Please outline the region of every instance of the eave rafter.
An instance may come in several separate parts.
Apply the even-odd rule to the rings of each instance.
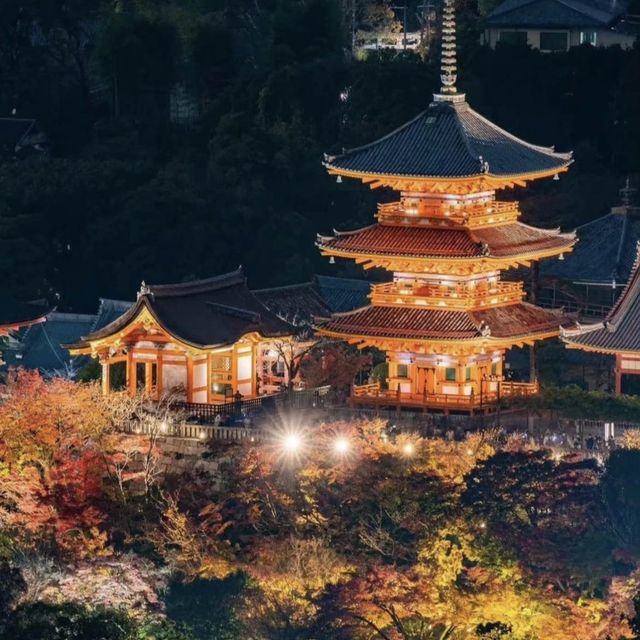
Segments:
[[[415,339],[382,337],[346,334],[334,331],[328,331],[320,327],[315,330],[318,335],[340,339],[361,349],[366,348],[375,348],[388,352],[408,352],[427,355],[437,355],[443,353],[447,353],[451,355],[471,355],[491,350],[504,350],[516,347],[530,346],[539,341],[559,336],[559,330],[547,331],[543,333],[517,336],[506,338],[498,338],[482,336],[469,339]]]
[[[341,169],[327,164],[326,167],[329,174],[346,178],[358,179],[372,188],[388,187],[397,191],[409,191],[431,193],[447,193],[461,195],[487,190],[498,190],[506,188],[525,187],[528,182],[557,175],[568,170],[568,165],[534,173],[510,176],[480,175],[457,178],[451,178],[389,175],[385,174],[370,174]]]

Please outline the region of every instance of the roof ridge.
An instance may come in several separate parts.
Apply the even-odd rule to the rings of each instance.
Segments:
[[[605,326],[611,331],[615,331],[618,325],[623,319],[627,313],[626,302],[629,296],[633,292],[636,296],[640,295],[640,241],[636,248],[636,257],[632,269],[631,274],[620,296],[607,316],[605,322]]]
[[[252,294],[258,294],[290,289],[305,287],[309,287],[313,286],[313,281],[307,281],[309,282],[298,283],[286,285],[257,289],[251,289]]]
[[[491,16],[504,14],[516,9],[519,9],[529,4],[536,2],[538,0],[521,0],[518,2],[513,3],[505,9],[500,8],[507,2],[502,2],[495,7],[487,16],[489,19]]]
[[[612,12],[608,14],[602,9],[588,4],[579,0],[555,0],[566,7],[583,15],[587,15],[595,19],[600,20],[606,25],[613,19],[617,18],[620,15]],[[583,6],[584,10],[580,10]]]
[[[498,130],[503,134],[512,140],[522,144],[539,152],[554,156],[568,160],[573,161],[573,152],[557,152],[553,146],[547,147],[531,143],[513,134],[494,123],[476,111],[469,105],[467,105],[469,112],[482,121],[490,127]]]
[[[238,269],[221,275],[203,279],[194,280],[182,283],[149,285],[143,284],[140,291],[140,295],[151,295],[159,297],[171,297],[199,293],[203,293],[238,284],[246,284],[246,278],[241,266]]]
[[[361,151],[369,148],[395,135],[415,122],[428,112],[429,108],[435,103],[431,103],[428,107],[413,118],[399,126],[390,132],[379,138],[378,138],[371,142],[360,146],[346,149],[345,148],[341,154],[331,155],[325,154],[325,162],[323,162],[323,166],[329,166],[336,159],[351,153]]]
[[[614,273],[612,274],[614,278],[619,273],[619,269],[626,240],[629,225],[628,220],[628,216],[624,215],[621,233],[620,234],[614,269]]]
[[[260,322],[261,318],[261,314],[254,311],[220,303],[210,302],[206,302],[207,306],[220,311],[225,314],[251,320],[255,322]]]

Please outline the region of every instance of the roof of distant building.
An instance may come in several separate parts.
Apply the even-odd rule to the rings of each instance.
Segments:
[[[640,208],[631,206],[627,203],[613,208],[610,213],[578,227],[576,231],[578,241],[572,253],[566,256],[565,261],[549,261],[540,263],[540,274],[578,283],[585,283],[603,286],[611,286],[616,283],[623,283],[628,280],[632,271],[640,238]]]
[[[508,26],[521,28],[530,27],[546,27],[550,28],[585,27],[601,28],[608,27],[617,21],[626,11],[626,2],[610,2],[606,0],[505,0],[494,9],[485,19],[488,26],[504,27]]]
[[[608,353],[633,352],[640,354],[640,250],[637,255],[631,276],[623,292],[603,323],[580,326],[576,329],[563,332],[562,340],[570,346]]]
[[[81,336],[90,331],[96,319],[95,315],[68,313],[52,312],[47,315],[46,322],[30,326],[20,332],[18,336],[17,351],[6,352],[5,359],[7,365],[21,366],[31,369],[36,369],[46,373],[63,370],[68,366],[72,359],[67,351],[60,345],[79,340]]]

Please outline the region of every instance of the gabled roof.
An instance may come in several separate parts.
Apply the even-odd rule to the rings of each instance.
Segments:
[[[312,282],[253,291],[264,305],[277,315],[297,327],[309,327],[313,322],[314,318],[330,316],[332,312],[339,312],[351,310],[366,305],[371,288],[370,283],[364,280],[315,275]]]
[[[542,262],[540,266],[540,274],[570,281],[609,286],[614,282],[623,283],[629,279],[634,264],[637,246],[640,239],[640,215],[632,215],[633,208],[623,207],[615,207],[611,213],[596,219],[577,228],[576,233],[579,241],[571,254],[566,257],[564,261],[554,261]]]
[[[507,26],[523,28],[528,27],[546,27],[553,28],[582,27],[607,27],[617,20],[626,10],[626,3],[618,0],[611,2],[600,0],[505,0],[494,9],[486,18],[486,25],[501,27]]]
[[[425,258],[513,258],[553,250],[569,250],[575,242],[575,234],[561,233],[556,229],[550,230],[540,229],[518,222],[472,230],[461,226],[398,226],[375,224],[351,232],[337,232],[334,237],[319,236],[317,243],[321,249],[356,255],[362,254]]]
[[[563,332],[562,338],[565,343],[571,346],[609,353],[632,352],[640,353],[640,250],[628,283],[604,322],[591,325],[583,325],[574,330]]]
[[[498,339],[506,339],[553,333],[568,320],[557,312],[543,309],[524,302],[511,305],[478,311],[434,310],[392,306],[369,306],[350,312],[333,315],[331,319],[318,321],[320,329],[335,335],[358,336],[373,338],[391,338],[413,340],[471,340],[484,337]]]
[[[460,95],[454,99],[434,100],[427,109],[412,120],[384,137],[367,145],[349,150],[338,156],[327,156],[324,163],[327,168],[339,173],[373,176],[388,176],[426,178],[443,178],[494,177],[515,178],[539,174],[550,175],[567,167],[572,162],[570,153],[556,153],[553,149],[530,144],[512,135],[475,112]]]
[[[30,326],[22,330],[18,336],[19,348],[11,353],[7,352],[4,359],[8,365],[21,366],[31,369],[37,369],[44,373],[62,369],[68,365],[71,359],[68,352],[63,348],[62,344],[77,341],[91,329],[96,319],[95,315],[68,313],[52,312],[47,315],[47,322]]]
[[[93,325],[90,330],[93,332],[103,328],[120,317],[124,313],[136,303],[130,301],[118,300],[105,298],[101,298],[97,314]]]
[[[358,279],[316,275],[314,278],[314,283],[322,298],[332,312],[338,312],[349,311],[363,306],[367,304],[369,294],[371,290],[371,285],[368,281]]]
[[[253,292],[263,305],[279,317],[296,327],[305,328],[309,326],[316,315],[321,317],[329,315],[331,311],[315,288],[313,282],[292,285],[258,290]]]
[[[137,302],[116,320],[85,337],[81,343],[67,346],[75,349],[89,346],[92,341],[111,336],[126,327],[143,309],[147,309],[154,319],[172,336],[183,343],[199,348],[232,345],[244,335],[255,332],[265,337],[287,336],[293,334],[293,327],[268,310],[248,288],[243,270],[238,270],[208,279],[177,284],[155,285],[142,285]]]

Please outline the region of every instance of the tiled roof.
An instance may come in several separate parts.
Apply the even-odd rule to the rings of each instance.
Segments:
[[[493,227],[471,230],[464,227],[457,228],[432,226],[428,227],[395,226],[376,224],[350,232],[339,232],[333,237],[318,236],[318,244],[321,248],[341,251],[352,254],[368,254],[413,257],[464,257],[469,258],[485,256],[494,257],[512,257],[552,249],[570,248],[575,241],[573,234],[562,234],[555,230],[538,229],[518,222]]]
[[[242,269],[209,279],[178,284],[158,285],[142,285],[137,302],[116,320],[87,336],[82,343],[67,346],[78,347],[86,346],[90,341],[112,335],[126,326],[145,307],[170,334],[183,342],[199,347],[230,345],[247,333],[256,332],[265,337],[285,336],[293,333],[293,327],[266,308],[248,288]]]
[[[540,266],[540,274],[576,282],[596,283],[609,286],[614,280],[620,283],[627,281],[631,273],[635,258],[637,245],[640,240],[640,217],[630,216],[622,207],[613,212],[576,228],[576,234],[579,240],[573,252],[567,256],[564,261],[554,261],[542,262]]]
[[[505,0],[492,11],[487,17],[486,22],[487,26],[536,27],[607,27],[626,11],[626,2],[611,2],[599,0]]]
[[[494,338],[507,338],[552,332],[559,328],[567,320],[557,313],[522,302],[512,305],[474,312],[405,308],[394,306],[369,306],[345,314],[336,314],[329,320],[320,322],[321,329],[334,333],[357,336],[399,338],[423,340],[472,339],[481,337],[488,326],[490,336]]]
[[[313,317],[321,317],[330,315],[331,310],[323,300],[312,282],[253,291],[256,296],[271,312],[296,327],[306,328],[311,324]]]
[[[44,304],[26,303],[18,301],[10,294],[6,292],[0,292],[0,328],[29,324],[44,318],[48,312],[47,308]]]
[[[120,300],[101,298],[99,308],[93,325],[90,330],[93,332],[103,328],[112,322],[116,320],[131,307],[135,304],[133,302]]]
[[[403,126],[382,138],[365,146],[349,150],[341,155],[326,158],[326,166],[331,169],[362,174],[413,177],[453,178],[490,176],[501,177],[513,177],[560,170],[571,163],[571,154],[556,153],[550,148],[536,146],[523,141],[498,127],[471,109],[465,101],[434,101],[428,109]]]
[[[349,311],[364,306],[368,303],[368,298],[371,288],[370,282],[363,280],[316,275],[314,278],[314,284],[328,308],[333,312],[338,312]]]
[[[640,353],[640,261],[636,260],[632,274],[623,292],[604,322],[590,326],[586,325],[578,328],[577,330],[565,332],[562,339],[568,344],[578,346],[582,345],[593,349],[608,352],[635,352]]]
[[[334,312],[348,311],[363,306],[367,304],[371,286],[369,282],[355,279],[316,275],[311,282],[267,289],[255,290],[254,293],[267,308],[280,317],[297,327],[311,326],[314,318],[328,317]]]
[[[17,351],[7,352],[5,360],[8,365],[21,366],[31,369],[37,369],[43,372],[50,372],[61,369],[68,365],[72,359],[69,354],[61,345],[79,340],[85,334],[90,331],[96,320],[96,315],[52,312],[48,314],[46,322],[33,325],[23,330],[19,337],[19,347]]]

